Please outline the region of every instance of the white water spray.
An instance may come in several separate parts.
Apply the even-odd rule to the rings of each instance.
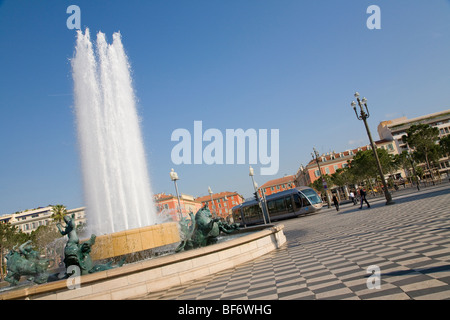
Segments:
[[[84,34],[78,30],[75,56],[72,60],[74,87],[75,107],[84,184],[87,220],[90,232],[100,235],[151,225],[157,223],[156,209],[154,203],[145,158],[145,154],[141,135],[128,59],[124,51],[119,33],[113,33],[113,44],[107,44],[104,33],[98,32],[97,37],[96,53],[91,42],[88,28]]]

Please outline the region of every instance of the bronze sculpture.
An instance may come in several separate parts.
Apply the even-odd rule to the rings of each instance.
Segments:
[[[188,250],[206,246],[217,242],[217,238],[222,231],[223,233],[230,234],[239,229],[238,224],[229,224],[224,222],[219,218],[213,218],[209,209],[208,209],[206,205],[203,208],[199,209],[195,216],[191,213],[189,214],[191,218],[190,224],[184,217],[180,224],[181,231],[185,234],[185,240],[180,244],[176,250],[176,252],[183,250]]]
[[[18,251],[16,250],[16,246],[6,255],[7,263],[7,275],[5,279],[12,287],[18,284],[22,276],[26,276],[29,281],[39,284],[47,282],[49,276],[47,272],[49,261],[48,259],[41,259],[38,252],[34,250],[31,245],[31,241],[27,241],[19,247]]]

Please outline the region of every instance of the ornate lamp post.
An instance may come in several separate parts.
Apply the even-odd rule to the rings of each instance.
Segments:
[[[215,217],[217,217],[217,214],[215,205],[213,201],[213,197],[212,196],[213,192],[210,187],[209,185],[208,187],[208,193],[210,194],[211,200],[211,208],[213,211]]]
[[[270,222],[270,218],[268,213],[267,206],[266,202],[264,200],[264,204],[262,204],[260,199],[258,195],[258,186],[256,182],[254,180],[254,171],[252,167],[250,165],[249,172],[249,177],[250,175],[252,179],[252,183],[255,191],[255,195],[257,196],[257,200],[261,209],[263,214],[264,224],[267,224],[266,215],[267,213],[267,219],[269,219],[269,224]],[[262,192],[263,194],[263,190],[261,190]]]
[[[179,218],[181,221],[182,215],[180,199],[177,186],[177,182],[175,181],[179,180],[177,173],[175,172],[173,168],[172,167],[170,174],[171,180],[174,181],[176,192],[178,202],[178,206]]]
[[[384,176],[379,158],[377,152],[376,146],[373,141],[367,122],[367,120],[370,116],[367,105],[367,100],[365,97],[360,100],[360,95],[357,91],[354,95],[358,102],[359,107],[361,111],[358,113],[356,106],[356,102],[352,101],[351,105],[353,108],[356,116],[358,120],[363,120],[370,142],[376,161],[379,174],[383,185],[386,201],[386,205],[394,204],[395,202],[392,201],[392,197],[388,190],[388,187]]]
[[[303,164],[300,165],[301,173],[302,175],[303,173],[303,180],[305,181],[303,181],[305,186],[307,185],[307,181],[306,174],[307,176],[306,171],[306,169],[303,165]]]
[[[326,195],[328,208],[332,207],[331,206],[330,198],[329,198],[327,186],[325,178],[323,176],[321,169],[320,164],[318,159],[319,155],[318,151],[314,148],[313,147],[314,152],[312,153],[311,154],[314,160],[316,161],[318,168],[321,180],[322,180],[323,187]]]
[[[417,182],[417,190],[420,191],[420,184],[415,168],[414,164],[414,160],[412,158],[410,151],[410,150],[408,147],[407,153],[407,157],[410,161],[412,168],[415,180],[416,179],[417,179],[416,184]]]

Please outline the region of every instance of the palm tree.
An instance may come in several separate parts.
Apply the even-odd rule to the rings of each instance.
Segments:
[[[64,218],[64,217],[67,213],[67,210],[65,206],[60,204],[58,205],[54,205],[51,210],[53,213],[51,217],[52,217],[54,221],[58,222],[62,222]]]

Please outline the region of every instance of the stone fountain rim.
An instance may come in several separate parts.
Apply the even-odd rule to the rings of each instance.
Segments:
[[[224,242],[215,244],[205,247],[150,259],[127,264],[121,267],[81,276],[81,283],[85,285],[108,279],[110,280],[116,278],[129,275],[138,271],[144,271],[172,264],[176,262],[180,262],[214,253],[226,249],[232,248],[238,246],[243,243],[254,241],[267,236],[278,232],[284,229],[284,224],[271,225],[264,225],[265,229]],[[51,291],[67,289],[67,280],[65,279],[15,290],[7,291],[4,293],[0,293],[0,300],[20,299],[28,296],[46,293]],[[264,226],[258,226],[260,228]]]

